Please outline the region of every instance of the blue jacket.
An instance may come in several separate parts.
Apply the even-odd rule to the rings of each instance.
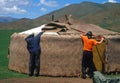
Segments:
[[[41,32],[35,36],[34,35],[34,34],[29,35],[25,40],[27,43],[27,48],[29,52],[35,52],[39,50],[41,50],[40,42],[41,36],[43,33],[44,32]]]

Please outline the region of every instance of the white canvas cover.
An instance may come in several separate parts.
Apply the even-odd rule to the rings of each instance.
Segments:
[[[46,27],[45,26],[45,24],[44,24],[40,26],[32,29],[21,32],[18,34],[28,34],[37,33],[41,32],[42,28]],[[58,35],[58,33],[54,32],[46,32],[43,34],[54,35]]]

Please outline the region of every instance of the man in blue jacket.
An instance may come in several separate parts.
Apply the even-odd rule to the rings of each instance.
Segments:
[[[33,76],[34,74],[34,69],[35,71],[35,75],[36,77],[39,76],[40,64],[40,59],[41,49],[40,42],[41,36],[44,32],[44,30],[41,30],[43,31],[34,36],[34,34],[29,35],[25,40],[27,43],[27,48],[30,54],[29,68],[29,76]]]

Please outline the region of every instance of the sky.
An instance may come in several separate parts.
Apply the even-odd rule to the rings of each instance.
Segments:
[[[78,4],[84,1],[86,1],[98,3],[102,4],[107,2],[116,3],[120,3],[120,0],[0,0],[0,16],[6,16],[4,17],[8,16],[16,18],[27,18],[34,19],[43,15],[47,14],[51,12],[59,9],[69,5],[72,4]]]

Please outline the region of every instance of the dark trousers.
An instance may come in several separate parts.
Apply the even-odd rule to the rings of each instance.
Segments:
[[[34,74],[34,70],[35,70],[35,74],[39,75],[40,65],[40,57],[41,51],[34,51],[36,52],[31,52],[30,55],[29,68],[29,74],[32,75]]]
[[[86,75],[86,70],[88,67],[89,73],[92,77],[94,71],[96,71],[96,69],[93,62],[93,53],[90,51],[83,51],[82,65],[82,74],[85,75]]]

